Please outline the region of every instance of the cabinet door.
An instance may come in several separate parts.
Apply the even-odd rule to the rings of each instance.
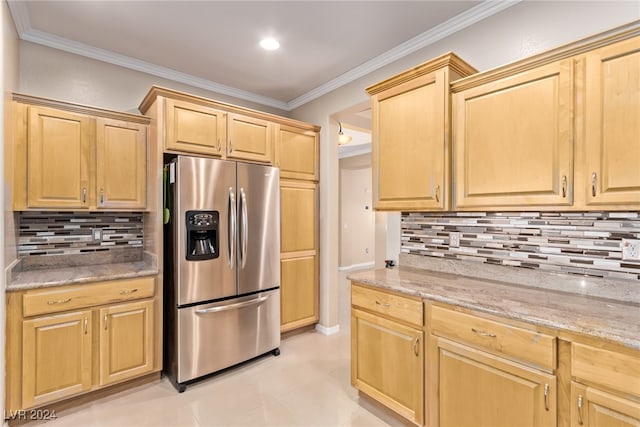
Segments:
[[[315,181],[319,181],[319,137],[318,133],[311,131],[307,131],[289,126],[284,125],[280,125],[277,132],[276,149],[276,164],[280,169],[280,174],[281,178],[286,178],[308,180]]]
[[[301,256],[300,252],[311,252],[315,253],[317,246],[318,219],[317,212],[317,184],[306,182],[287,181],[283,180],[280,184],[281,216],[281,253],[288,253],[297,252]]]
[[[166,122],[165,149],[191,153],[195,153],[219,156],[223,155],[226,139],[226,113],[222,111],[192,103],[170,99],[166,99]]]
[[[509,77],[465,90],[453,95],[454,127],[453,139],[455,159],[456,207],[474,209],[479,208],[496,209],[512,207],[551,206],[568,206],[572,204],[573,145],[573,62],[569,59],[544,66]]]
[[[586,54],[586,115],[585,120],[586,164],[584,189],[587,191],[586,202],[588,206],[631,208],[640,207],[640,37],[636,37]]]
[[[97,204],[98,208],[133,209],[144,209],[146,205],[147,128],[145,125],[108,119],[98,118],[96,124],[96,170]]]
[[[89,175],[90,159],[92,155],[92,125],[89,117],[48,108],[31,106],[28,109],[27,150],[27,207],[32,208],[88,208]]]
[[[448,190],[448,178],[449,134],[446,130],[445,114],[448,110],[448,80],[446,71],[442,70],[435,73],[424,76],[372,96],[372,131],[374,190],[374,205],[376,209],[399,210],[441,210],[445,208],[445,194]]]
[[[351,383],[358,389],[410,420],[422,425],[423,415],[423,376],[424,354],[422,331],[352,308],[351,327]]]
[[[143,301],[102,308],[100,312],[100,385],[104,385],[144,374],[153,370],[153,351],[154,347],[153,324],[153,301]]]
[[[91,324],[91,311],[87,310],[66,314],[31,319],[23,321],[22,362],[22,407],[26,408],[57,400],[90,389],[91,385],[91,357],[92,353]]]
[[[310,256],[282,259],[281,264],[281,331],[286,331],[294,329],[301,326],[317,323],[318,319],[318,285],[317,256],[312,255]]]
[[[234,114],[228,114],[228,121],[227,157],[237,159],[270,163],[272,162],[272,123],[261,119]]]
[[[439,418],[441,427],[528,427],[556,426],[556,377],[492,355],[438,337],[438,364]]]
[[[640,403],[620,397],[611,394],[592,387],[572,382],[571,387],[571,427],[640,427]]]

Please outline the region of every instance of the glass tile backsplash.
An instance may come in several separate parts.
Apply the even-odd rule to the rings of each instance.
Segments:
[[[404,213],[401,218],[401,252],[425,256],[464,260],[493,264],[588,276],[640,280],[640,261],[622,260],[621,239],[640,239],[640,212],[512,212],[505,213],[489,212],[423,213]],[[455,247],[452,241],[451,233],[458,233],[459,246]]]
[[[143,244],[143,213],[109,212],[34,212],[27,211],[19,213],[19,229],[18,256],[23,259],[31,257],[81,255],[93,254],[112,255],[117,252],[119,260],[136,260],[142,258]]]

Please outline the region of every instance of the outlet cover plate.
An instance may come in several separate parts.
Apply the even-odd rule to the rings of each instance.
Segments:
[[[622,239],[621,248],[622,246],[622,260],[635,260],[640,261],[640,240]]]
[[[449,246],[452,247],[459,247],[460,245],[460,232],[450,232],[449,235]]]

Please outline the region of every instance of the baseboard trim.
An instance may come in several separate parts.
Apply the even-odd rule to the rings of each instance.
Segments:
[[[325,335],[332,335],[338,333],[340,329],[339,325],[337,325],[330,327],[326,327],[319,324],[316,324],[315,329],[319,332]]]
[[[374,268],[375,266],[375,262],[368,262],[364,263],[361,263],[338,267],[338,271],[342,272],[345,271],[350,271],[363,269],[368,268]]]

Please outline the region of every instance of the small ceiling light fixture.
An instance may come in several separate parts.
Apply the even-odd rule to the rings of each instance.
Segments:
[[[346,135],[345,135],[342,130],[341,123],[339,122],[338,145],[344,145],[349,143],[352,139],[352,136]]]
[[[276,40],[272,38],[266,38],[260,41],[260,45],[263,49],[268,50],[277,50],[280,46],[279,42]]]

